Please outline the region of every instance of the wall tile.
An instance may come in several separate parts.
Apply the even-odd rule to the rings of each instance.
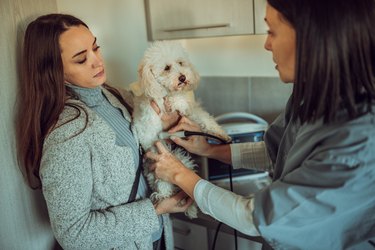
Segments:
[[[284,110],[286,103],[292,92],[293,84],[286,84],[282,82],[279,78],[265,77],[252,77],[251,80],[251,88],[250,107],[250,112],[254,114],[258,115],[262,117],[269,122],[272,122],[282,110]]]
[[[200,86],[198,88],[195,93],[196,98],[208,112],[215,116],[221,114],[229,112],[249,112],[260,116],[269,122],[272,122],[283,109],[291,93],[292,85],[282,83],[277,77],[202,77]]]
[[[250,95],[250,91],[249,78],[245,77],[202,77],[200,86],[198,88],[195,93],[196,98],[208,112],[215,116],[220,114],[237,111],[247,112],[251,111],[249,109],[250,101],[249,99]]]

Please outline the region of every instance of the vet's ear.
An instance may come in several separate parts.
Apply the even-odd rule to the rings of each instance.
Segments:
[[[142,71],[139,71],[140,76],[140,80],[141,86],[146,96],[156,99],[157,98],[161,98],[167,95],[167,93],[163,86],[157,80],[155,76],[152,71],[152,68],[149,66],[151,65],[143,64],[141,70]]]

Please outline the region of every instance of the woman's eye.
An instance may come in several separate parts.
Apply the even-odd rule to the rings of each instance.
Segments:
[[[98,46],[94,48],[93,51],[95,51],[95,52],[99,50],[100,48],[100,46]]]
[[[77,62],[77,63],[82,64],[86,62],[86,58],[84,59]]]
[[[171,65],[166,65],[168,66],[165,66],[164,70],[167,71],[169,71],[171,67],[169,66]]]

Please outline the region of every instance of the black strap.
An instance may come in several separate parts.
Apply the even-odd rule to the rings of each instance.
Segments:
[[[138,189],[140,177],[141,172],[142,168],[142,156],[144,152],[143,151],[141,147],[139,149],[139,155],[140,155],[139,159],[139,163],[136,174],[135,179],[133,183],[132,189],[130,194],[129,196],[128,203],[135,201],[136,196]]]
[[[140,175],[141,171],[141,166],[139,163],[139,166],[138,166],[134,182],[133,183],[132,189],[130,194],[129,197],[128,203],[130,203],[134,201],[136,197],[137,192],[139,184]]]

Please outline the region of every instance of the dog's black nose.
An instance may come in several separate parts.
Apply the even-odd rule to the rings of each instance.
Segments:
[[[186,76],[184,75],[182,75],[178,78],[180,82],[184,83],[186,79]]]

